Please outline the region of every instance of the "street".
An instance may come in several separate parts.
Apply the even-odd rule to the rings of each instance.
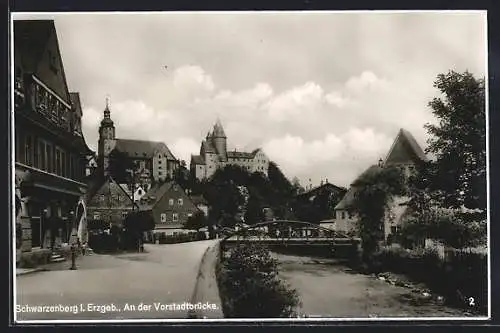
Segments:
[[[110,255],[95,254],[78,258],[77,262],[78,270],[69,270],[71,262],[64,262],[55,266],[53,270],[17,277],[17,304],[26,311],[28,306],[47,306],[36,312],[17,312],[17,320],[75,320],[138,319],[187,318],[188,311],[182,303],[191,301],[200,262],[205,250],[214,242],[209,240],[177,244],[161,245],[145,244],[145,252]],[[59,309],[48,308],[60,305]],[[178,307],[172,307],[172,303],[177,303]]]
[[[403,287],[395,286],[379,280],[371,276],[351,272],[344,266],[337,263],[331,259],[317,259],[309,257],[303,257],[272,253],[280,262],[280,276],[299,292],[302,303],[301,314],[313,317],[358,318],[383,317],[464,317],[470,315],[464,311],[433,303],[416,305],[412,300],[414,296],[411,290]]]

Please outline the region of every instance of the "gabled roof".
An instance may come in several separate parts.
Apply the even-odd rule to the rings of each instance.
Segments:
[[[81,105],[80,96],[78,92],[70,92],[70,95],[71,103],[76,113],[80,116],[82,116],[82,109]]]
[[[176,160],[176,159],[166,145],[162,142],[146,141],[140,140],[120,139],[116,139],[116,143],[115,150],[125,153],[131,157],[146,158],[151,158],[159,151],[165,152],[167,159],[172,160]]]
[[[254,155],[253,153],[244,152],[234,151],[228,151],[227,153],[227,157],[230,158],[234,158],[253,159]]]
[[[346,191],[346,189],[327,182],[327,183],[320,185],[302,193],[298,194],[297,197],[307,197],[311,195],[313,195],[321,191],[322,190],[329,190],[327,189],[334,190],[339,192],[344,191]]]
[[[103,178],[98,178],[92,185],[92,192],[88,197],[87,201],[89,207],[93,207],[92,203],[97,194],[102,195],[100,194],[106,195],[111,194],[112,196],[118,194],[123,195],[127,198],[130,204],[134,204],[137,208],[138,206],[133,201],[133,200],[128,192],[110,176]]]
[[[201,195],[192,195],[194,196],[190,196],[191,201],[196,205],[203,204],[203,205],[207,205],[208,203],[205,198]]]
[[[340,202],[335,206],[335,210],[343,209],[347,209],[351,207],[354,201],[356,193],[357,193],[359,188],[356,184],[364,179],[373,175],[379,172],[383,168],[378,165],[372,165],[361,174],[355,180]]]
[[[21,60],[20,68],[27,74],[33,74],[58,95],[69,104],[71,102],[67,84],[55,26],[53,20],[14,20],[14,37],[15,51],[19,52],[19,56],[15,57]],[[52,56],[58,69],[56,74],[50,70],[49,60],[47,54],[48,51],[54,52]]]
[[[413,136],[410,132],[404,129],[400,129],[400,130],[389,151],[385,160],[384,164],[388,165],[392,164],[413,163],[419,160],[427,161],[427,158],[424,152]]]
[[[185,191],[174,181],[170,181],[162,184],[158,184],[150,188],[150,189],[143,197],[141,202],[139,206],[141,210],[151,210],[161,199],[167,192],[175,186],[179,186],[178,191]]]
[[[205,163],[202,156],[198,155],[191,155],[191,165],[204,165]]]
[[[200,154],[211,153],[216,153],[216,150],[214,146],[210,140],[203,140],[202,143],[200,151]]]

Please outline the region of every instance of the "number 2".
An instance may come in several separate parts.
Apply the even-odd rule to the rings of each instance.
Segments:
[[[473,297],[469,297],[468,299],[469,303],[469,306],[475,306],[475,299]]]

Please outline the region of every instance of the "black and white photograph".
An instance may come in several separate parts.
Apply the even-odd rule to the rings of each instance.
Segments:
[[[488,44],[486,11],[277,11],[173,12],[11,12],[10,42],[12,139],[12,231],[14,319],[17,323],[181,322],[283,321],[486,320],[490,318],[489,174],[488,157]]]

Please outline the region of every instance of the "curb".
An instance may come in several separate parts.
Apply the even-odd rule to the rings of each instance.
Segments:
[[[188,318],[193,319],[221,319],[225,317],[222,311],[222,303],[219,295],[219,291],[217,283],[215,270],[217,261],[219,260],[219,251],[220,241],[217,241],[216,243],[208,247],[202,257],[198,270],[195,286],[191,300],[191,304],[203,303],[216,304],[217,308],[216,310],[210,309],[202,309],[190,310],[188,313]]]
[[[31,269],[24,271],[20,271],[19,273],[16,269],[16,276],[21,276],[33,274],[39,272],[47,271],[47,269],[45,268],[33,268],[35,269]]]

